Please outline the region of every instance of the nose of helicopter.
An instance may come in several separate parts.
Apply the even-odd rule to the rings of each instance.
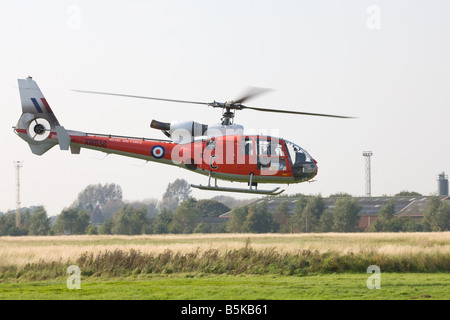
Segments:
[[[302,163],[301,165],[294,166],[292,169],[294,178],[295,180],[300,182],[302,181],[306,181],[310,180],[316,176],[318,171],[317,161],[313,159],[312,160],[314,161]]]

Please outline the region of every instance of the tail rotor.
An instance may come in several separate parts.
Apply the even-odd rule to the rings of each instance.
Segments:
[[[48,120],[44,118],[35,118],[35,119],[31,121],[28,127],[27,132],[31,139],[38,142],[45,141],[43,140],[47,139],[51,132],[51,126]]]

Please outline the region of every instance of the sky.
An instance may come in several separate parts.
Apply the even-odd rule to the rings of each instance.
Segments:
[[[237,0],[59,1],[0,1],[0,106],[2,114],[0,118],[0,212],[16,207],[16,181],[14,161],[23,161],[20,176],[22,206],[44,205],[49,215],[56,215],[73,203],[80,191],[90,184],[116,183],[122,187],[125,200],[136,201],[152,198],[161,198],[168,184],[178,178],[197,184],[207,184],[207,178],[180,168],[86,150],[75,156],[56,147],[40,157],[32,154],[27,144],[13,133],[12,128],[22,114],[17,79],[33,76],[60,122],[66,129],[100,133],[166,139],[162,133],[149,127],[151,121],[193,120],[208,124],[219,123],[220,110],[202,106],[76,93],[72,89],[101,91],[195,101],[224,101],[236,99],[250,86],[274,89],[246,103],[250,106],[352,116],[358,119],[338,119],[277,114],[244,110],[236,114],[235,123],[243,125],[246,130],[272,134],[296,143],[308,151],[318,163],[319,170],[314,182],[283,186],[287,195],[296,193],[329,195],[340,191],[362,197],[365,193],[365,159],[361,152],[369,150],[373,152],[371,159],[371,196],[392,195],[404,190],[430,195],[437,192],[437,174],[450,171],[450,151],[448,139],[450,87],[450,2],[443,0],[426,1],[336,0],[303,1],[297,0]],[[207,199],[221,193],[194,189],[192,195],[198,199]],[[241,199],[256,197],[248,194],[223,193]],[[220,186],[247,186],[223,181]]]

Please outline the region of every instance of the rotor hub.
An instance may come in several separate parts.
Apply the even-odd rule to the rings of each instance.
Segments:
[[[233,123],[233,121],[235,114],[234,110],[233,112],[228,106],[222,114],[221,123],[223,125],[232,125]]]
[[[41,135],[45,133],[46,132],[46,128],[41,124],[39,123],[34,126],[33,131],[37,134]]]

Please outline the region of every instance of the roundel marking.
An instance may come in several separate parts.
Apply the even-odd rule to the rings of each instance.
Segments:
[[[152,147],[151,153],[153,157],[159,159],[163,157],[165,153],[165,149],[161,146],[159,145]]]

